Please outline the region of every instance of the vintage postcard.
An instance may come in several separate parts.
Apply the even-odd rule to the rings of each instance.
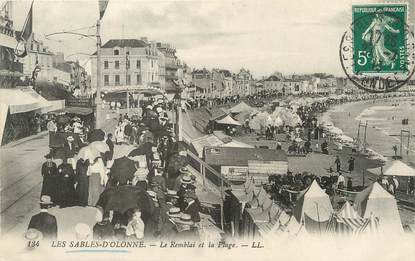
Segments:
[[[415,260],[415,1],[408,0],[97,0],[0,0],[0,261],[31,260],[270,260]]]

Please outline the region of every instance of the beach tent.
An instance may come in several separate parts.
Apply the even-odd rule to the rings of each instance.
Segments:
[[[303,221],[302,223],[298,222],[296,218],[293,216],[291,216],[288,221],[285,224],[281,223],[279,229],[275,231],[278,235],[287,235],[293,237],[307,236],[308,232],[305,227]]]
[[[241,125],[238,121],[234,120],[231,116],[227,115],[227,116],[219,120],[216,120],[216,123],[221,124],[228,125],[241,126]]]
[[[382,186],[376,182],[371,185],[356,195],[354,207],[358,214],[364,218],[370,218],[371,213],[372,214],[379,219],[379,230],[385,233],[403,233],[403,229],[400,217],[398,210],[397,203],[393,195],[392,195],[382,188]]]
[[[312,184],[305,190],[301,192],[293,210],[293,214],[299,223],[304,222],[307,232],[324,232],[325,229],[330,218],[333,213],[333,209],[328,195],[324,192],[315,180],[314,180]]]
[[[230,107],[230,112],[233,113],[250,112],[254,111],[255,109],[248,105],[244,102],[243,101],[238,104],[231,108]]]
[[[331,218],[326,227],[326,232],[344,236],[345,235],[353,235],[359,233],[368,222],[367,219],[363,219],[350,204],[349,201],[346,201],[340,210],[336,213],[332,214]]]
[[[366,170],[373,174],[379,175],[394,176],[415,176],[415,169],[414,169],[406,164],[399,160],[393,160],[395,161],[390,161],[385,164],[384,166],[370,169]]]

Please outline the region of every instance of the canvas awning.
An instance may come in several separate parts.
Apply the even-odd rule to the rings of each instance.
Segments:
[[[219,120],[217,120],[215,121],[219,124],[231,125],[240,126],[242,125],[237,121],[235,120],[230,116],[228,115],[223,118]]]
[[[20,88],[16,89],[0,89],[0,103],[8,105],[10,114],[22,113],[32,111],[49,106],[50,106],[44,98],[38,94],[31,88]]]
[[[232,113],[240,113],[245,111],[250,112],[255,110],[255,109],[251,107],[244,102],[242,102],[238,104],[231,108],[230,111]]]
[[[368,169],[367,171],[368,171],[373,174],[379,175],[396,176],[415,176],[415,169],[414,169],[406,164],[399,160],[395,160],[393,161],[387,162],[384,166],[377,168]]]

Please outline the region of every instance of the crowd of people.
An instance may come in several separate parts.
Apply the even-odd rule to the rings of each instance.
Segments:
[[[45,155],[46,161],[42,166],[41,172],[43,179],[40,201],[40,213],[32,217],[26,235],[52,239],[59,238],[58,231],[59,221],[47,210],[51,208],[96,207],[98,212],[96,225],[91,227],[81,221],[74,229],[78,238],[92,237],[98,240],[108,240],[149,239],[198,238],[201,206],[196,193],[196,178],[189,170],[185,161],[178,167],[174,157],[185,157],[185,150],[181,149],[173,131],[173,127],[167,116],[166,103],[162,100],[156,100],[143,108],[142,115],[120,115],[115,132],[115,144],[111,133],[106,134],[105,139],[91,139],[91,130],[83,146],[74,146],[73,136],[69,136],[64,146],[66,151],[61,159],[54,158],[54,153]],[[107,206],[108,195],[117,189],[140,193],[137,200],[151,199],[151,216],[147,210],[136,206],[123,210]],[[123,144],[134,145],[134,149],[127,155],[114,159],[114,150]],[[78,119],[72,119],[62,129],[74,132],[80,127],[82,135],[86,131]],[[96,158],[84,151],[100,148],[97,143],[106,145]],[[132,168],[131,175],[125,175],[127,170],[126,165]],[[126,198],[121,200],[120,205],[124,204],[130,199]],[[50,126],[56,122],[52,118]],[[52,129],[58,130],[59,125]]]

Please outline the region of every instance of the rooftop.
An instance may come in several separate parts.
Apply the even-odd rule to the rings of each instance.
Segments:
[[[123,47],[139,48],[143,48],[149,46],[149,44],[142,40],[136,39],[111,39],[102,46],[102,48],[111,48],[118,47],[125,48]]]

